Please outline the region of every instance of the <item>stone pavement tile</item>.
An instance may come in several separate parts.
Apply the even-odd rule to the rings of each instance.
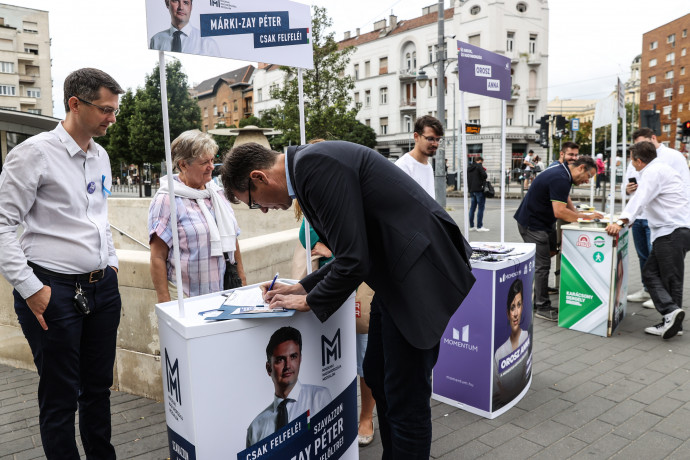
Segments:
[[[649,339],[644,340],[640,340],[637,344],[633,346],[633,348],[638,349],[645,351],[649,351],[652,350],[658,346],[659,344],[657,340],[649,340],[654,338],[649,337],[651,338]]]
[[[617,351],[604,346],[580,353],[575,359],[586,364],[592,365],[606,360],[613,354]]]
[[[647,460],[660,459],[664,459],[672,452],[682,444],[682,441],[671,436],[654,431],[643,435],[637,440],[629,444],[614,456],[612,458],[616,460],[627,460],[633,458],[638,458]]]
[[[111,438],[111,444],[116,445],[123,444],[143,437],[141,433],[141,429],[150,426],[147,420],[137,420],[121,425],[114,429]],[[157,426],[158,433],[163,431],[160,426]]]
[[[553,399],[557,398],[562,394],[556,389],[550,388],[546,388],[538,391],[531,389],[522,400],[517,403],[515,407],[522,409],[526,411],[530,411],[540,406]]]
[[[31,437],[24,436],[20,438],[0,443],[0,455],[4,456],[13,454],[18,453],[22,451],[32,449],[36,447],[33,442]]]
[[[514,406],[499,417],[492,419],[485,419],[484,421],[489,424],[495,427],[498,427],[511,422],[516,419],[520,418],[528,412],[524,409]]]
[[[584,350],[577,348],[572,348],[554,355],[545,360],[546,363],[550,364],[554,367],[558,366],[564,363],[575,359],[579,357],[583,354]]]
[[[616,362],[621,363],[625,363],[642,355],[641,351],[633,349],[626,349],[612,355],[609,359]]]
[[[532,457],[531,460],[542,460],[563,459],[568,458],[575,454],[587,446],[586,443],[572,437],[566,437],[561,440],[541,451]]]
[[[596,393],[598,396],[620,403],[647,386],[627,379],[622,379],[608,385],[603,389]]]
[[[577,333],[574,335],[572,335],[568,338],[563,337],[563,340],[558,343],[553,345],[553,349],[559,352],[567,351],[573,349],[579,348],[593,341],[593,337],[597,337],[590,334]]]
[[[681,408],[665,418],[654,427],[654,431],[669,435],[684,441],[690,439],[690,423],[687,422],[690,420],[690,411],[686,409]]]
[[[476,459],[490,450],[490,447],[478,441],[474,440],[453,451],[450,452],[440,457],[440,460],[459,460],[457,459],[469,460]]]
[[[170,454],[168,449],[170,448],[166,447],[161,449],[148,452],[144,454],[131,457],[127,460],[154,460],[169,459]]]
[[[431,406],[431,416],[432,420],[440,417],[444,417],[449,415],[460,411],[465,412],[451,405],[442,403]]]
[[[609,370],[601,374],[593,379],[594,382],[599,383],[605,385],[609,385],[619,381],[624,378],[625,378],[625,374],[620,373],[613,370]],[[611,369],[613,368],[612,363],[607,363]]]
[[[571,428],[554,421],[548,420],[528,430],[521,435],[521,437],[540,445],[540,446],[547,447],[570,434],[573,430]]]
[[[671,382],[666,379],[666,375],[665,377],[651,385],[647,386],[630,397],[630,398],[645,404],[650,404],[661,396],[664,396],[679,386],[675,383]]]
[[[0,405],[4,405],[4,401],[9,399],[13,399],[17,397],[18,393],[17,393],[16,389],[12,388],[8,389],[4,385],[0,391]]]
[[[628,439],[609,433],[593,443],[587,446],[571,457],[572,460],[582,460],[601,459],[608,458],[616,453],[630,443]],[[629,458],[644,458],[642,457],[633,456]]]
[[[162,436],[149,436],[141,439],[135,442],[115,446],[117,458],[128,459],[140,455],[165,448],[168,444],[167,436]]]
[[[483,443],[493,448],[495,448],[505,443],[510,443],[513,438],[523,433],[523,429],[512,424],[511,422],[494,429],[490,432],[478,438]]]
[[[463,427],[473,423],[481,420],[484,421],[485,419],[478,415],[465,411],[456,411],[451,413],[446,416],[436,418],[432,418],[433,421],[437,422],[446,426],[454,430],[457,430]]]
[[[638,413],[619,426],[615,428],[614,433],[619,436],[632,440],[636,440],[645,433],[649,431],[663,419],[656,415],[643,411]]]
[[[590,381],[583,383],[568,391],[564,393],[559,397],[562,399],[571,402],[576,403],[605,388],[604,385]]]
[[[553,388],[556,383],[561,380],[568,375],[563,373],[556,371],[552,369],[548,369],[538,373],[534,374],[532,381],[532,388],[536,390],[540,390],[546,388]]]
[[[23,419],[38,418],[38,406],[32,406],[21,410],[11,412],[4,414],[0,414],[0,426],[9,423],[15,422]]]
[[[654,361],[646,366],[649,369],[665,374],[669,374],[677,372],[687,378],[688,374],[688,370],[682,367],[687,363],[684,357],[680,356],[676,353],[664,353],[657,357]]]
[[[574,389],[579,386],[586,382],[588,382],[598,375],[598,374],[594,372],[587,368],[587,369],[568,376],[554,385],[554,389],[564,393]]]
[[[679,386],[683,385],[690,380],[690,371],[680,368],[682,369],[677,369],[670,371],[666,373],[665,379],[678,385]],[[663,372],[662,370],[658,372]]]
[[[538,350],[535,345],[533,352],[533,356],[535,361],[539,362],[544,361],[550,357],[558,354],[559,352],[552,348],[539,348]]]
[[[616,367],[615,371],[626,374],[626,379],[646,385],[654,384],[654,385],[664,377],[664,374],[645,367],[637,367],[637,369],[631,369],[630,372],[625,372],[630,368],[634,367],[633,364],[638,360],[634,360],[621,366]]]
[[[2,434],[13,431],[27,428],[27,425],[25,420],[21,420],[14,422],[3,425],[0,425],[0,434]]]
[[[622,424],[645,408],[645,405],[636,401],[628,399],[621,402],[610,409],[597,418],[606,423],[617,426]]]
[[[669,460],[687,460],[690,456],[690,440],[684,442],[666,458]]]
[[[123,414],[132,409],[138,408],[143,405],[151,405],[157,403],[154,401],[139,397],[139,398],[127,400],[114,405],[111,402],[111,414]]]
[[[553,417],[553,420],[557,421],[567,426],[574,428],[579,428],[591,421],[595,419],[615,405],[612,401],[593,395],[571,406],[566,410]]]
[[[42,447],[34,447],[34,448],[17,453],[14,456],[14,460],[29,460],[41,458],[45,458],[45,454]]]
[[[540,450],[541,450],[541,446],[525,439],[518,437],[507,443],[505,443],[481,456],[480,459],[493,460],[508,460],[525,459],[530,458]]]
[[[595,419],[585,425],[581,428],[571,433],[570,436],[580,440],[588,444],[590,444],[607,434],[613,431],[614,427],[611,425],[601,421],[602,420]]]
[[[128,420],[133,420],[138,419],[142,417],[146,417],[164,412],[164,407],[163,403],[159,403],[151,400],[146,400],[143,398],[141,399],[150,403],[148,404],[143,404],[139,407],[133,408],[122,413],[123,416]]]
[[[368,446],[359,448],[359,460],[379,460],[382,458],[383,452],[382,444],[380,443],[380,439],[377,443],[376,437],[374,442]]]
[[[588,365],[571,359],[553,367],[553,370],[566,374],[569,376],[582,372],[590,367]]]
[[[453,432],[453,429],[434,420],[432,420],[432,444],[436,440]]]
[[[568,410],[572,408],[573,404],[564,400],[556,398],[532,410],[531,410],[522,417],[513,421],[512,423],[524,429],[529,429],[545,421],[550,419],[556,415]]]
[[[690,384],[687,383],[680,386],[668,393],[668,397],[681,401],[686,402],[690,401]]]
[[[431,445],[431,455],[436,458],[445,455],[461,446],[471,441],[476,439],[485,434],[490,432],[495,428],[481,420],[480,420],[439,439]]]
[[[686,404],[686,402],[676,399],[672,398],[670,394],[662,397],[656,400],[650,404],[646,406],[645,411],[662,417],[666,417]]]

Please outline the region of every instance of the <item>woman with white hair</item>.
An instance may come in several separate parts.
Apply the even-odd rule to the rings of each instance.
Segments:
[[[211,179],[218,146],[211,136],[198,130],[190,130],[183,133],[171,143],[172,162],[179,174],[174,176],[174,193],[176,202],[183,295],[187,297],[200,295],[247,285],[237,238],[240,232],[232,207],[221,189]],[[150,274],[160,303],[178,298],[178,288],[176,284],[175,263],[172,248],[172,232],[170,224],[170,206],[167,177],[160,179],[161,186],[151,202],[148,219],[149,239],[151,250]]]

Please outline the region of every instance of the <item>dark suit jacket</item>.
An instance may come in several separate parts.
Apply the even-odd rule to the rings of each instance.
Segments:
[[[454,221],[414,180],[380,154],[368,148],[348,142],[332,141],[290,148],[287,154],[288,173],[298,201],[304,213],[324,244],[332,250],[335,260],[303,279],[301,283],[308,293],[307,302],[320,320],[325,321],[364,280],[381,298],[399,330],[414,347],[425,349],[431,348],[439,342],[450,318],[462,302],[474,283],[469,262],[470,248]]]

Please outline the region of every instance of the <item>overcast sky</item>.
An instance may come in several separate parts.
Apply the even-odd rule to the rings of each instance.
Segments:
[[[550,0],[550,13],[548,98],[598,99],[607,95],[613,89],[618,75],[624,81],[628,78],[630,65],[634,57],[641,52],[642,34],[690,12],[689,0],[661,0],[655,4],[645,0]],[[54,110],[54,117],[65,116],[61,101],[63,80],[69,72],[80,67],[97,67],[109,73],[125,88],[142,87],[147,73],[151,73],[158,60],[158,51],[148,50],[144,0],[4,0],[8,4],[49,11],[50,25]],[[344,2],[329,0],[315,0],[301,2],[325,6],[333,22],[333,29],[338,40],[342,39],[344,31],[360,28],[362,33],[371,31],[376,20],[387,18],[391,11],[401,20],[414,18],[421,15],[422,6],[435,3],[429,0],[351,0]],[[227,59],[178,54],[191,83],[196,83],[247,64]],[[445,8],[450,7],[451,1],[445,0]]]

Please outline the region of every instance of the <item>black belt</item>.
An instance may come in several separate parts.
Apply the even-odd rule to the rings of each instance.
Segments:
[[[87,273],[79,274],[66,274],[57,272],[47,269],[29,261],[28,264],[32,269],[40,273],[57,278],[78,282],[87,283],[95,283],[101,280],[105,277],[105,269],[95,270]]]

